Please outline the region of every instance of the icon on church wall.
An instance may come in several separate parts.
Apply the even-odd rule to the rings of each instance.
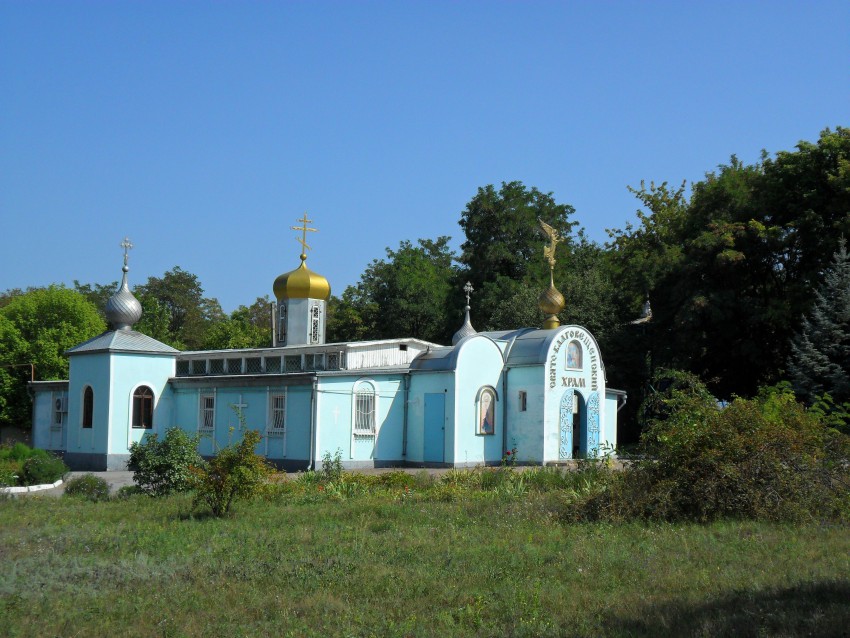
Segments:
[[[567,353],[566,367],[569,369],[582,369],[582,349],[580,344],[576,341],[572,341],[568,344]]]
[[[486,388],[481,391],[479,399],[478,434],[485,435],[493,434],[495,429],[494,425],[495,403],[495,394],[492,389]]]

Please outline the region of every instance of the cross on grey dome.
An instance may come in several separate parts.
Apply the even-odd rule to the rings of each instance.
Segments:
[[[128,266],[128,251],[134,246],[126,236],[120,245],[124,250],[124,257],[122,281],[117,291],[107,302],[105,309],[106,318],[113,330],[131,330],[133,325],[142,317],[142,306],[129,289],[127,278]]]

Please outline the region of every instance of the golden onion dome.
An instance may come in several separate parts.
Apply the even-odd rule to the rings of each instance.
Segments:
[[[276,299],[280,301],[287,299],[302,299],[306,298],[328,300],[331,294],[330,285],[326,278],[310,270],[306,265],[306,254],[301,253],[301,265],[293,271],[280,275],[274,282],[273,289]]]

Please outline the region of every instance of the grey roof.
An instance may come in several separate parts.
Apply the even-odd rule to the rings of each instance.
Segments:
[[[105,332],[66,351],[68,355],[102,352],[126,352],[167,355],[172,354],[177,354],[179,351],[148,336],[133,330],[124,329]]]
[[[560,328],[548,330],[544,329],[532,330],[519,334],[513,341],[507,355],[507,366],[538,364],[544,363],[552,340],[560,333]]]
[[[457,365],[457,359],[460,348],[460,343],[456,346],[448,346],[433,348],[420,354],[414,358],[410,365],[410,371],[425,371],[454,370]]]

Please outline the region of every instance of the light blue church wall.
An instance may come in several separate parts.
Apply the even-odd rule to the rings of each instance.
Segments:
[[[219,384],[201,385],[194,382],[176,382],[175,386],[173,423],[188,432],[200,434],[199,452],[206,457],[213,456],[218,449],[240,440],[240,413],[246,429],[260,431],[262,438],[255,451],[287,469],[306,469],[310,454],[310,429],[312,409],[312,386],[303,384],[289,385],[278,384],[260,385]],[[284,409],[283,428],[275,427],[273,412],[275,397],[283,397]],[[202,399],[206,397],[212,397],[212,427],[206,428],[203,424]]]
[[[421,371],[411,374],[408,407],[408,426],[406,452],[406,460],[411,463],[432,464],[442,464],[453,456],[453,442],[450,435],[451,416],[454,412],[455,400],[454,370],[445,371]],[[426,437],[428,442],[426,450]]]
[[[545,372],[541,365],[511,367],[506,373],[506,418],[507,422],[506,445],[508,449],[517,448],[517,462],[528,463],[541,463],[543,459],[543,449],[544,431],[541,426],[544,418],[544,404]],[[525,411],[521,410],[520,392],[526,392]]]
[[[574,449],[578,447],[578,456],[595,456],[610,433],[602,431],[605,420],[605,373],[599,348],[594,337],[586,329],[576,326],[561,327],[550,342],[546,357],[546,389],[544,399],[544,419],[543,462],[556,462],[568,460],[575,456]],[[573,426],[572,409],[577,402],[579,409],[578,428]],[[608,437],[608,443],[616,443],[615,434],[613,440]]]
[[[344,465],[348,467],[367,467],[398,464],[402,459],[402,445],[404,421],[404,374],[376,374],[363,376],[321,376],[318,383],[316,446],[317,467],[321,466],[321,459],[326,453],[334,456],[338,450]],[[356,394],[361,390],[375,393],[375,421],[376,431],[374,436],[354,433]]]
[[[458,342],[457,362],[455,371],[456,399],[454,408],[453,431],[450,424],[446,435],[455,441],[448,461],[456,466],[469,466],[500,462],[503,452],[503,390],[500,383],[503,365],[503,358],[500,347],[490,338],[482,335],[473,335]],[[482,433],[482,396],[486,390],[496,396],[492,411],[495,421],[486,434]]]
[[[94,460],[91,455],[97,455],[98,468],[105,462],[111,414],[111,355],[107,352],[69,357],[69,374],[68,411],[66,425],[66,455],[69,463],[73,468],[80,461]],[[82,428],[82,414],[83,394],[87,386],[93,389],[93,419],[91,428]]]
[[[35,448],[64,452],[66,448],[68,425],[67,403],[68,391],[68,381],[51,381],[49,382],[39,382],[33,385],[33,402],[32,443]],[[57,401],[67,407],[65,412],[55,410]]]

